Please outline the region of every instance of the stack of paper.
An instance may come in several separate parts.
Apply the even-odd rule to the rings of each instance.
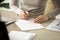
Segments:
[[[33,23],[35,22],[31,19],[32,20],[17,20],[16,25],[22,30],[27,30],[38,29],[44,28],[41,24]]]
[[[60,31],[60,20],[56,19],[56,20],[51,23],[51,24],[46,27],[46,29],[50,30],[59,31]]]
[[[10,40],[30,40],[37,34],[35,33],[31,33],[25,32],[15,31],[11,31],[9,34]]]

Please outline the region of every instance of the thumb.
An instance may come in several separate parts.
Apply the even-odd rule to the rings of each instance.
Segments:
[[[26,10],[26,14],[29,15],[29,14]]]

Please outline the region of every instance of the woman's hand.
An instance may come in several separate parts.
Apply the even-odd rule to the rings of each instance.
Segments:
[[[41,23],[47,21],[49,17],[47,16],[49,15],[39,15],[39,16],[35,18],[34,22],[37,23]]]
[[[28,19],[29,17],[29,13],[27,11],[23,11],[23,9],[20,14],[20,18],[23,19]]]

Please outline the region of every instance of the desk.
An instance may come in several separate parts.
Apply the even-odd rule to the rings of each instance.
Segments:
[[[60,32],[49,30],[43,29],[39,29],[41,30],[37,30],[25,31],[28,32],[34,32],[38,34],[31,40],[60,40]],[[5,17],[13,18],[15,20],[19,19],[19,16],[13,12],[11,11],[9,11],[3,10],[1,8],[0,12],[2,16],[7,16]],[[15,25],[17,24],[12,24],[8,26],[7,25],[8,32],[9,32],[13,30],[22,31]],[[45,27],[51,23],[54,19],[50,20],[44,23],[41,24]]]

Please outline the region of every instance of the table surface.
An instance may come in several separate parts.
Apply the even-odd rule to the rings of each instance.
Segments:
[[[60,32],[50,30],[42,29],[39,30],[38,28],[37,30],[33,30],[27,31],[25,32],[30,32],[37,33],[37,35],[31,40],[60,40]],[[11,18],[15,20],[20,19],[20,17],[18,15],[11,11],[7,10],[0,9],[0,11],[1,15],[7,17]],[[14,22],[13,24],[12,24],[8,26],[7,25],[8,32],[13,31],[13,30],[16,31],[21,31]],[[47,22],[41,24],[45,27],[47,26],[55,19],[52,19],[50,20],[47,21]]]

